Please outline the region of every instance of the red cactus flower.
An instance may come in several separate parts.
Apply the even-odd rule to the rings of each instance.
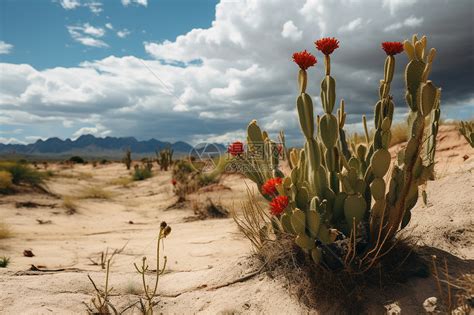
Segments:
[[[389,55],[393,56],[404,51],[403,43],[399,42],[383,42],[381,45],[382,49],[386,52],[387,55]]]
[[[302,70],[306,70],[310,67],[313,66],[317,63],[317,60],[315,56],[305,50],[300,52],[295,52],[293,55],[293,60]]]
[[[236,156],[241,155],[244,151],[244,146],[242,142],[236,141],[237,142],[233,142],[232,144],[228,146],[227,152],[231,154],[232,156]]]
[[[172,179],[171,182],[171,183],[174,187],[177,183],[176,179]]]
[[[263,194],[271,196],[275,196],[277,195],[277,191],[276,186],[281,184],[282,183],[282,179],[277,177],[278,178],[272,178],[262,185],[261,189]]]
[[[270,213],[273,215],[279,215],[285,210],[288,205],[289,201],[287,196],[276,196],[270,203]]]
[[[326,37],[328,38],[323,38],[318,40],[315,42],[316,48],[324,54],[326,55],[330,55],[335,49],[339,48],[339,43],[338,39]]]

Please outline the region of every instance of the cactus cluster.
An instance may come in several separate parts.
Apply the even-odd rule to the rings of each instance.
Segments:
[[[282,213],[277,213],[275,229],[294,235],[296,244],[309,254],[315,262],[333,269],[345,267],[351,269],[368,270],[388,251],[397,232],[409,223],[411,215],[411,210],[417,202],[420,188],[425,186],[427,181],[434,179],[434,157],[440,114],[440,90],[428,79],[436,52],[434,48],[427,50],[427,40],[424,35],[420,40],[415,34],[411,41],[383,43],[382,47],[387,55],[384,66],[384,74],[378,89],[379,98],[374,107],[374,134],[370,137],[365,116],[362,120],[365,132],[366,143],[348,146],[344,129],[346,117],[344,100],[340,104],[335,116],[334,109],[336,102],[336,82],[331,73],[331,53],[340,46],[335,38],[325,38],[316,42],[317,48],[324,54],[325,74],[320,85],[320,98],[324,114],[315,121],[313,103],[310,95],[306,93],[308,78],[307,68],[316,63],[307,52],[295,53],[293,59],[300,67],[298,78],[299,93],[296,104],[301,130],[304,136],[304,147],[300,149],[293,148],[286,153],[291,171],[287,177],[278,169],[278,160],[273,153],[276,145],[254,120],[248,125],[248,153],[243,160],[245,175],[261,188],[270,178],[281,178],[281,184],[277,184],[278,197],[286,197],[287,203],[278,203]],[[389,148],[394,110],[395,106],[390,90],[395,71],[395,55],[403,51],[407,54],[409,61],[405,69],[406,101],[409,108],[408,123],[408,141],[406,147],[398,153],[397,162],[392,166]],[[264,158],[256,158],[256,145],[263,145]],[[280,139],[284,144],[284,135],[280,134]],[[273,197],[262,193],[270,201]]]
[[[169,166],[173,163],[172,157],[173,157],[174,150],[169,148],[167,148],[160,151],[157,150],[155,153],[156,153],[156,161],[159,166],[160,166],[160,170],[162,170],[167,171]]]
[[[461,124],[459,128],[459,131],[464,137],[470,145],[470,146],[474,148],[474,122],[465,121],[461,121]]]
[[[129,149],[128,148],[125,152],[124,158],[122,160],[125,165],[128,171],[129,170],[130,170],[132,162],[131,154],[131,150]]]

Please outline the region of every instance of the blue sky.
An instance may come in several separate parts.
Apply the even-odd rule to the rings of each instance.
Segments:
[[[0,56],[0,62],[19,63],[27,63],[38,69],[60,66],[64,67],[75,66],[84,60],[85,56],[89,60],[101,59],[110,55],[121,56],[132,55],[143,58],[147,56],[142,42],[155,41],[174,40],[178,35],[186,33],[194,28],[206,28],[210,26],[215,14],[216,0],[154,0],[148,1],[146,6],[135,3],[131,3],[125,6],[120,0],[94,1],[84,1],[75,8],[66,9],[61,5],[61,1],[41,0],[0,0],[0,40],[14,45],[14,53]],[[68,31],[67,26],[81,26],[86,23],[95,28],[103,29],[105,33],[100,39],[109,46],[104,48],[98,47],[86,46],[74,40]],[[100,12],[94,13],[89,6],[95,3],[101,4],[95,6]],[[122,32],[125,38],[118,37],[117,32]],[[114,29],[109,29],[105,25],[111,25]]]
[[[292,53],[304,49],[313,52],[320,62],[310,70],[308,90],[316,106],[316,113],[321,113],[319,83],[323,76],[322,57],[315,49],[313,42],[319,38],[329,36],[338,38],[341,44],[332,57],[332,72],[337,82],[337,100],[344,98],[348,115],[346,125],[349,130],[360,130],[362,113],[371,119],[385,56],[379,45],[384,41],[401,41],[415,34],[428,36],[428,47],[436,47],[438,51],[430,78],[438,86],[442,87],[442,118],[447,119],[470,119],[474,117],[474,43],[473,24],[474,1],[468,0],[154,0],[0,0],[0,143],[29,143],[49,137],[76,138],[84,134],[99,136],[134,136],[139,139],[154,138],[167,141],[210,142],[225,142],[245,139],[245,130],[249,121],[256,119],[272,136],[284,129],[290,143],[298,143],[301,137],[295,110],[297,68],[291,60]],[[407,57],[399,54],[391,91],[395,101],[395,119],[403,121],[408,110],[404,100],[403,71]]]

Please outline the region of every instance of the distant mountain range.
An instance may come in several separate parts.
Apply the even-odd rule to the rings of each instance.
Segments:
[[[154,155],[156,150],[160,150],[166,148],[172,148],[177,155],[181,155],[188,154],[193,148],[190,144],[180,141],[173,143],[160,141],[155,139],[143,141],[139,141],[133,137],[112,137],[98,138],[92,135],[83,135],[75,140],[68,139],[62,140],[56,137],[50,138],[46,140],[38,140],[34,143],[25,145],[21,144],[0,144],[0,155],[46,156],[51,157],[77,155],[95,157],[100,157],[121,158],[124,154],[125,150],[129,148],[132,152],[133,158]],[[219,145],[222,149],[225,146]]]

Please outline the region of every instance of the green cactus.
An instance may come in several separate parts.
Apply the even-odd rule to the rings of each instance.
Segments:
[[[472,122],[466,121],[467,122],[461,121],[461,126],[459,127],[459,131],[464,137],[470,145],[470,146],[474,148],[474,122],[470,121]]]
[[[397,232],[408,224],[411,217],[411,210],[417,202],[420,186],[424,187],[427,181],[434,179],[434,155],[440,115],[440,90],[428,79],[436,51],[432,49],[426,54],[426,36],[419,40],[415,35],[412,41],[405,41],[403,46],[409,60],[405,70],[406,93],[405,97],[408,107],[409,139],[406,147],[398,156],[398,163],[392,167],[390,174],[391,156],[388,150],[391,136],[391,128],[395,106],[390,91],[395,71],[395,54],[386,50],[387,54],[384,65],[384,74],[378,89],[379,97],[374,108],[374,134],[370,137],[365,116],[362,120],[365,134],[365,143],[348,145],[344,128],[346,116],[345,105],[342,99],[336,116],[332,114],[336,100],[336,81],[331,75],[329,54],[325,55],[325,75],[321,83],[321,101],[324,114],[316,119],[318,128],[316,136],[313,103],[306,91],[308,75],[304,67],[298,72],[299,94],[295,103],[304,140],[304,148],[285,151],[292,172],[285,177],[278,168],[278,159],[272,158],[257,160],[251,157],[240,159],[248,166],[245,174],[260,187],[271,177],[282,177],[283,181],[277,192],[289,198],[289,206],[278,218],[284,231],[295,236],[295,241],[317,264],[325,259],[324,247],[333,243],[338,235],[343,239],[350,239],[351,247],[361,241],[366,244],[359,257],[357,267],[365,271],[375,264],[383,247],[392,240]],[[270,150],[274,144],[265,132],[261,131],[256,121],[252,121],[247,129],[248,151],[255,152],[257,143],[265,143],[265,150]],[[426,134],[426,154],[421,153]],[[463,126],[472,139],[472,127],[467,128]],[[352,249],[341,249],[344,255]],[[284,143],[284,136],[282,132],[279,139]],[[426,191],[421,194],[426,198]]]
[[[170,166],[171,166],[173,162],[172,158],[173,156],[174,150],[170,148],[166,148],[159,151],[155,151],[156,157],[156,161],[162,171],[167,171],[169,167]]]

